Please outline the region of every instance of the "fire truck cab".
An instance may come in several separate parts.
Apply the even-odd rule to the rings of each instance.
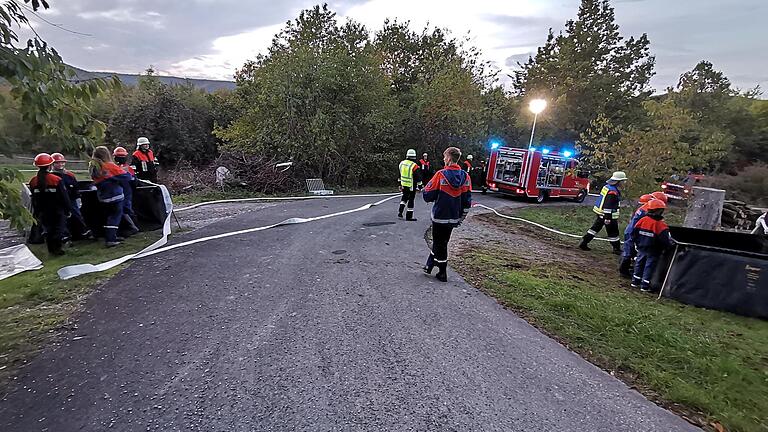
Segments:
[[[540,203],[549,198],[569,198],[581,203],[589,193],[589,180],[585,177],[580,177],[578,171],[578,160],[572,157],[569,151],[560,152],[537,149],[531,149],[503,147],[492,150],[489,161],[486,182],[490,190],[515,196],[531,198]]]

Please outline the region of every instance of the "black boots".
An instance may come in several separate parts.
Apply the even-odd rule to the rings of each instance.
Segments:
[[[610,243],[612,247],[613,248],[612,253],[616,255],[621,255],[622,253],[621,245],[620,241],[611,241]]]
[[[632,278],[632,261],[631,257],[623,257],[620,263],[619,270],[620,275],[625,278]]]
[[[437,274],[436,275],[436,279],[439,281],[443,282],[447,282],[447,263],[437,263],[437,266],[439,270]]]
[[[582,238],[582,239],[578,247],[582,250],[588,251],[592,250],[589,248],[588,244],[594,237],[594,235],[590,234],[585,234]]]
[[[138,228],[135,224],[130,215],[123,214],[122,219],[123,225],[125,229],[120,231],[120,235],[124,237],[129,237],[139,232]]]
[[[423,266],[423,271],[427,274],[431,274],[435,264],[434,261],[434,257],[431,253],[424,267]]]

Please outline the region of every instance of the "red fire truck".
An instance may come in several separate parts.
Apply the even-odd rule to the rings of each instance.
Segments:
[[[558,152],[539,149],[532,149],[502,147],[492,150],[488,165],[486,182],[490,190],[516,196],[532,198],[539,204],[549,198],[570,198],[577,202],[582,202],[589,193],[589,180],[578,172],[578,160],[574,159],[569,151]]]

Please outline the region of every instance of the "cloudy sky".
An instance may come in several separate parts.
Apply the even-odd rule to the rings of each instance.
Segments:
[[[301,10],[318,2],[298,0],[48,0],[54,8],[41,14],[46,20],[89,35],[80,35],[64,31],[33,17],[35,29],[56,48],[70,64],[89,70],[136,73],[152,65],[161,73],[194,78],[232,79],[233,72],[246,60],[265,50],[275,33]],[[740,88],[768,87],[768,0],[613,0],[617,18],[624,36],[648,33],[657,62],[657,73],[652,82],[657,91],[675,84],[680,73],[691,68],[701,59],[710,60]],[[576,16],[580,0],[329,0],[330,7],[342,17],[357,20],[371,29],[378,29],[386,18],[409,20],[415,29],[428,25],[448,28],[457,36],[469,34],[474,45],[482,49],[484,57],[508,74],[545,40],[548,28],[561,29],[566,20]]]

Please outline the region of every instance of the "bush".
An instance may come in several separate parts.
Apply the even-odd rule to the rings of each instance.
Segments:
[[[222,165],[230,171],[229,177],[225,180],[224,189],[237,188],[255,193],[266,194],[272,194],[299,191],[304,184],[296,177],[294,167],[284,171],[274,167],[279,161],[263,157],[251,156],[241,152],[226,152],[208,166],[201,168],[196,167],[188,162],[181,162],[172,170],[162,171],[160,175],[162,183],[166,185],[172,193],[176,194],[194,192],[209,192],[219,188],[216,182],[216,169]]]
[[[751,205],[764,206],[768,206],[768,165],[762,163],[758,163],[744,168],[735,175],[723,174],[707,178],[703,181],[703,185],[726,190],[726,194],[727,198],[746,202]]]

